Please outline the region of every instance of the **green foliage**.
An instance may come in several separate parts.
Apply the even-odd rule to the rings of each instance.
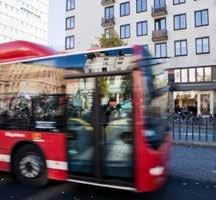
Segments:
[[[132,84],[131,80],[129,76],[126,76],[122,82],[121,85],[121,89],[123,93],[123,98],[125,99],[129,99],[131,95],[131,92]]]
[[[126,45],[119,37],[117,33],[115,33],[114,32],[113,37],[111,37],[107,38],[104,34],[100,37],[102,38],[99,38],[99,45],[101,48],[105,48],[116,47]]]
[[[109,86],[108,82],[106,78],[100,78],[98,79],[101,92],[101,96],[103,97],[107,97],[109,94]]]

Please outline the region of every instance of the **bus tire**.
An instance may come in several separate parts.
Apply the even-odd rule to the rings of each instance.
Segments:
[[[41,187],[45,186],[48,182],[47,172],[47,168],[46,163],[44,157],[39,149],[34,145],[30,144],[26,144],[26,145],[22,147],[17,151],[13,157],[12,162],[12,170],[17,180],[24,184],[36,187]]]

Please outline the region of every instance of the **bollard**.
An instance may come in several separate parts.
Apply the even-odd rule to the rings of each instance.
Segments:
[[[194,141],[194,117],[192,115],[192,141]]]
[[[213,143],[215,140],[215,117],[213,117]]]
[[[199,117],[198,119],[198,123],[199,127],[198,125],[199,135],[199,141],[201,141],[201,125],[200,127],[201,123],[201,117]]]
[[[205,131],[206,139],[206,143],[208,140],[208,118],[206,116],[205,122],[206,120],[205,126],[206,124],[205,128],[206,127]]]
[[[186,117],[186,142],[188,139],[188,117]]]
[[[175,118],[173,116],[172,120],[173,118],[172,122],[173,124],[172,123],[173,127],[173,139],[175,139]]]
[[[180,119],[180,115],[179,117],[179,121],[178,119],[179,123],[179,140],[181,140],[181,129],[180,124],[181,126],[180,122],[181,124]]]

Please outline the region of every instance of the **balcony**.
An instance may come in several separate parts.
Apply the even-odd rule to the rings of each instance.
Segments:
[[[107,18],[109,19],[103,18],[102,17],[102,21],[101,25],[104,27],[110,27],[115,25],[115,18],[113,17],[111,18]]]
[[[158,30],[152,31],[152,41],[156,42],[161,41],[168,40],[168,35],[167,30],[163,29],[165,30]]]
[[[157,6],[152,7],[152,17],[161,17],[165,15],[167,15],[168,11],[167,13],[167,8],[166,4],[162,5],[155,7]]]
[[[114,4],[115,2],[115,0],[101,0],[101,4],[104,6],[108,6]]]

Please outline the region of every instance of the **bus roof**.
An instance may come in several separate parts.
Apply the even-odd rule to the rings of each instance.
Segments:
[[[121,47],[118,47],[102,49],[96,49],[73,53],[65,53],[49,55],[26,59],[21,59],[3,62],[0,62],[0,65],[5,64],[22,63],[35,64],[39,64],[57,67],[68,68],[83,68],[85,63],[86,63],[87,55],[88,55],[96,53],[104,53],[105,55],[114,56],[125,54],[133,54],[133,46],[125,46]]]
[[[0,44],[0,63],[13,62],[17,62],[20,60],[29,59],[47,56],[53,55],[57,54],[57,52],[49,47],[34,43],[26,41],[18,40],[19,41],[14,41]]]

